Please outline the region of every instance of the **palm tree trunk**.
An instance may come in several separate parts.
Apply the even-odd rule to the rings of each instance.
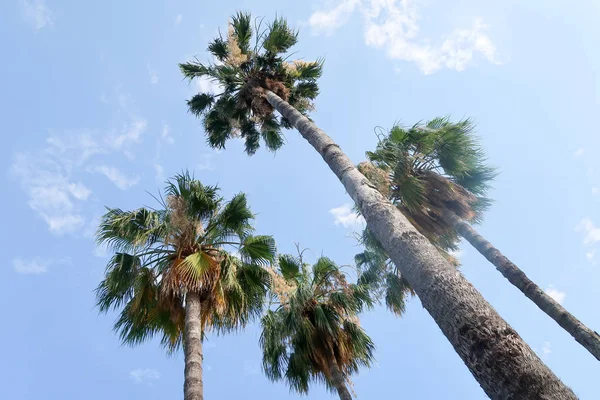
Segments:
[[[335,142],[308,119],[271,91],[265,89],[265,95],[270,104],[297,129],[322,157],[341,182],[362,213],[370,229],[419,297],[423,306],[430,314],[488,396],[493,399],[576,399],[574,393],[556,377],[514,330],[508,325],[474,287],[438,253],[434,246],[411,225],[408,221],[360,172]]]
[[[528,278],[526,274],[521,270],[488,241],[484,238],[469,224],[461,219],[452,212],[448,210],[442,217],[464,238],[489,261],[493,264],[500,273],[543,311],[553,319],[595,357],[600,361],[600,335],[586,326]]]
[[[331,377],[331,383],[336,389],[338,393],[341,400],[352,400],[352,396],[346,385],[346,381],[337,364],[336,360],[332,359],[329,364],[329,370]]]
[[[183,331],[184,341],[184,353],[185,361],[184,384],[184,400],[203,400],[203,391],[202,368],[203,357],[202,344],[202,330],[200,317],[201,303],[198,293],[191,293],[186,294],[185,318],[184,333]]]

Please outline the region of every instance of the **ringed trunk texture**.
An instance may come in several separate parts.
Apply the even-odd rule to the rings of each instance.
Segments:
[[[187,293],[186,297],[184,334],[184,354],[185,360],[184,383],[184,400],[203,400],[203,389],[202,366],[203,361],[202,340],[202,332],[200,316],[201,308],[201,302],[198,293]]]
[[[576,399],[575,394],[560,381],[521,338],[499,315],[474,287],[438,253],[434,246],[411,225],[408,221],[358,170],[336,143],[308,119],[272,92],[265,90],[265,95],[270,104],[297,129],[322,157],[341,182],[362,213],[370,229],[419,297],[423,306],[430,314],[488,396],[493,400]]]
[[[340,400],[352,400],[352,396],[346,385],[346,381],[338,366],[336,361],[332,360],[329,364],[329,368],[331,376],[331,382],[334,386],[339,394]]]
[[[596,358],[600,361],[600,335],[586,326],[528,278],[526,274],[483,237],[469,224],[448,210],[442,217],[455,228],[459,233],[489,261],[493,264],[500,273],[543,311],[553,319]]]

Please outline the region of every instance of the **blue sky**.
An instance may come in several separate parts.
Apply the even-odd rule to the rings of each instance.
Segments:
[[[96,249],[91,235],[105,205],[126,209],[155,204],[146,191],[156,193],[166,178],[188,167],[205,183],[218,183],[226,196],[245,191],[257,216],[257,232],[275,235],[280,252],[293,252],[295,243],[348,265],[359,250],[351,235],[362,223],[349,212],[349,198],[317,154],[293,130],[286,133],[287,145],[276,154],[261,152],[251,158],[242,153],[242,143],[230,143],[226,151],[216,152],[206,147],[200,122],[187,113],[184,100],[208,83],[184,83],[176,65],[195,56],[205,60],[206,43],[238,8],[266,17],[285,16],[300,30],[299,57],[310,59],[325,56],[326,62],[314,119],[358,163],[375,144],[374,126],[391,127],[396,120],[408,124],[442,115],[474,118],[491,163],[501,169],[492,196],[496,201],[479,230],[585,324],[600,331],[597,288],[600,284],[600,183],[599,130],[600,54],[597,50],[600,10],[597,2],[522,1],[361,0],[289,2],[263,1],[210,2],[186,1],[71,2],[54,0],[10,0],[0,4],[0,23],[3,141],[0,151],[5,227],[0,299],[4,315],[0,341],[5,344],[0,363],[3,396],[12,399],[157,399],[182,395],[183,356],[168,357],[155,341],[135,348],[122,347],[111,330],[114,315],[97,315],[93,293],[108,259],[103,249]],[[416,297],[400,320],[381,308],[362,317],[362,323],[377,345],[377,365],[353,379],[358,398],[484,399],[484,394]],[[467,244],[460,252],[461,270],[554,371],[584,399],[598,398],[599,363],[505,280]],[[205,348],[205,389],[207,398],[295,398],[283,383],[271,384],[261,375],[257,328],[251,325],[243,334],[209,338]],[[311,399],[332,398],[321,387],[313,387]]]

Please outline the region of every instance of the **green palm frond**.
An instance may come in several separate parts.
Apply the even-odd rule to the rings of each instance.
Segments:
[[[276,251],[275,240],[270,236],[252,236],[245,239],[241,245],[239,251],[243,261],[261,265],[271,265],[275,260]]]
[[[108,209],[107,213],[102,217],[96,235],[96,239],[99,244],[103,244],[116,251],[133,251],[151,246],[159,241],[166,231],[165,214],[161,212],[141,208],[133,211],[125,211],[118,209]]]
[[[283,18],[276,18],[268,25],[268,31],[264,39],[263,44],[264,49],[273,54],[277,54],[284,53],[297,43],[298,38],[298,34],[296,31],[289,27],[287,21]]]
[[[474,132],[474,123],[468,119],[453,123],[447,116],[416,124],[409,128],[394,126],[386,136],[380,137],[375,151],[365,153],[369,161],[359,164],[358,168],[378,189],[382,194],[390,199],[415,227],[418,231],[431,241],[445,258],[458,267],[458,261],[449,253],[457,248],[461,236],[441,217],[447,209],[471,223],[479,223],[491,202],[486,196],[491,180],[496,176],[496,170],[486,165],[485,155]],[[360,269],[359,283],[369,285],[371,291],[377,299],[382,299],[390,310],[399,315],[403,313],[407,296],[412,294],[412,290],[397,270],[381,246],[366,228],[361,239],[366,250],[356,256],[355,260]]]
[[[214,102],[214,96],[208,93],[201,93],[197,94],[189,100],[187,102],[189,111],[195,115],[200,116],[212,106]]]
[[[223,92],[216,95],[212,93],[199,93],[187,101],[189,111],[202,120],[209,147],[224,149],[227,141],[240,136],[245,141],[245,152],[250,155],[255,154],[263,143],[271,151],[277,151],[284,143],[282,130],[291,128],[289,121],[275,113],[265,97],[265,90],[275,93],[306,116],[313,108],[312,102],[317,96],[319,92],[317,81],[323,70],[323,59],[308,63],[300,60],[289,62],[287,53],[297,42],[299,34],[282,18],[276,18],[265,26],[259,23],[253,28],[250,14],[239,12],[232,17],[227,32],[227,37],[219,36],[209,43],[208,51],[216,61],[205,63],[194,60],[179,65],[181,71],[186,79],[208,79],[223,88]]]
[[[346,378],[357,371],[360,366],[370,366],[373,359],[374,346],[371,340],[358,324],[358,313],[366,306],[371,306],[372,302],[368,288],[364,285],[348,284],[338,266],[331,260],[325,257],[319,258],[312,268],[305,268],[301,256],[281,255],[278,263],[280,275],[275,276],[273,281],[284,280],[290,282],[289,287],[273,285],[273,289],[280,300],[278,307],[267,311],[261,320],[262,328],[260,343],[263,353],[263,369],[267,377],[274,381],[285,380],[293,391],[306,394],[311,382],[325,384],[330,391],[334,389],[329,372],[331,360],[335,361]]]
[[[250,236],[254,217],[242,192],[226,203],[220,195],[218,186],[203,185],[186,170],[169,180],[161,200],[163,209],[157,211],[144,209],[128,211],[110,208],[102,218],[97,235],[98,240],[118,251],[108,264],[104,278],[96,289],[97,303],[101,312],[118,309],[120,313],[113,327],[124,343],[135,345],[158,335],[163,346],[170,352],[178,350],[181,346],[185,312],[183,304],[186,293],[195,292],[201,296],[203,329],[223,333],[240,328],[259,316],[263,308],[271,277],[264,267],[274,262],[276,248],[271,236]],[[238,249],[243,261],[228,253],[228,249]]]
[[[228,55],[227,42],[220,36],[210,42],[207,49],[215,58],[221,62],[225,61]]]

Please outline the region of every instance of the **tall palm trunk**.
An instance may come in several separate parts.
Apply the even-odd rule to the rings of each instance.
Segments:
[[[191,292],[186,294],[185,321],[183,336],[184,342],[185,369],[184,376],[184,400],[203,400],[203,391],[202,368],[203,357],[202,346],[202,330],[200,317],[201,307],[201,302],[198,293]]]
[[[279,113],[287,119],[316,150],[343,184],[346,190],[359,208],[369,228],[419,297],[423,306],[431,315],[488,396],[493,399],[576,399],[575,394],[556,377],[514,330],[506,323],[474,287],[438,253],[434,246],[411,225],[408,221],[358,170],[336,143],[308,119],[271,91],[265,90],[266,99]]]
[[[488,241],[484,238],[469,224],[447,209],[443,217],[464,238],[495,266],[500,273],[543,311],[553,319],[593,355],[600,361],[600,335],[586,326],[528,278],[526,274],[521,270]]]
[[[335,359],[332,359],[329,363],[329,371],[331,375],[331,383],[336,389],[338,393],[341,400],[352,400],[352,396],[346,385],[346,381],[343,374],[341,372]]]

